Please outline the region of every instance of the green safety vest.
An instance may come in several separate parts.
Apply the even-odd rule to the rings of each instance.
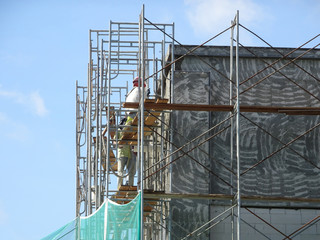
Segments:
[[[131,146],[129,145],[120,145],[123,147],[120,147],[118,146],[117,152],[118,150],[118,158],[123,157],[128,157],[129,160],[131,157],[131,148],[130,150]],[[133,118],[128,116],[125,125],[129,125],[129,124],[133,119]],[[118,139],[122,137],[123,133],[122,132],[118,132]]]

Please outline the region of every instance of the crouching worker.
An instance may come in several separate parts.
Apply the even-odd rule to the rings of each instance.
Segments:
[[[128,177],[128,181],[125,185],[133,186],[134,182],[134,178],[136,171],[136,156],[134,152],[132,151],[131,146],[127,144],[123,144],[123,145],[118,144],[117,148],[118,164],[118,190],[123,184],[123,178],[124,178]],[[129,125],[133,119],[129,116],[128,117],[123,119],[120,124],[121,125]],[[123,132],[118,132],[118,138],[119,140],[123,136]],[[125,168],[127,170],[127,174],[125,176],[124,173]],[[119,128],[122,129],[122,127]]]

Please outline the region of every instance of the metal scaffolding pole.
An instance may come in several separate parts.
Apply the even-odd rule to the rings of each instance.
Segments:
[[[109,195],[109,181],[110,175],[109,177],[110,159],[110,155],[111,147],[110,143],[111,139],[110,132],[110,119],[111,99],[111,52],[112,28],[112,23],[110,20],[109,27],[109,40],[108,45],[109,43],[108,49],[107,74],[107,104],[108,108],[107,113],[107,134],[108,132],[107,139],[106,166],[107,177],[106,178],[106,196],[108,199]]]
[[[143,183],[144,175],[144,97],[145,99],[144,93],[145,65],[145,45],[144,40],[145,36],[144,21],[145,9],[144,11],[144,6],[143,4],[142,9],[139,21],[139,30],[140,36],[139,43],[140,41],[139,52],[140,59],[139,64],[139,73],[138,86],[140,94],[140,129],[139,127],[140,132],[137,134],[140,134],[140,150],[139,148],[140,154],[140,174],[141,180],[140,178],[141,200],[141,220],[140,218],[141,224],[141,240],[145,239],[144,238],[144,181]]]
[[[92,53],[91,30],[90,29],[89,32],[89,63],[88,76],[88,80],[87,87],[88,85],[87,102],[87,165],[86,169],[87,169],[86,177],[85,181],[87,181],[86,198],[86,210],[85,208],[86,215],[90,215],[92,213],[91,204],[91,180],[92,158],[91,154],[92,148],[91,150],[92,134],[91,122],[92,106],[92,61],[91,57]]]
[[[76,81],[76,217],[78,217],[80,212],[80,203],[81,205],[80,196],[80,173],[78,169],[79,169],[80,163],[80,142],[79,144],[80,136],[80,112],[80,106],[79,100],[80,102],[78,91],[78,81]]]
[[[100,68],[101,59],[99,55],[99,51],[98,50],[97,57],[97,68],[98,68],[96,72],[97,76],[96,85],[95,114],[96,128],[96,140],[94,150],[94,164],[93,168],[94,172],[94,185],[93,189],[94,193],[94,200],[95,212],[99,207],[99,193],[98,188],[99,184],[98,180],[98,176],[100,152],[100,118],[101,100],[100,102],[101,94],[101,71],[100,73],[101,66]]]
[[[237,11],[236,20],[236,67],[235,71],[236,79],[236,97],[237,95],[236,102],[236,148],[237,154],[236,152],[237,164],[237,217],[237,240],[241,240],[241,230],[240,226],[241,216],[241,195],[240,174],[240,110],[239,89],[239,10]]]
[[[174,79],[175,63],[174,63],[172,64],[171,65],[171,77],[170,92],[171,96],[170,98],[170,102],[173,103],[174,89]],[[169,207],[169,240],[173,239],[172,238],[172,209],[173,208]],[[171,42],[172,46],[171,49],[172,61],[173,63],[174,55],[174,43],[175,39],[174,30],[174,24],[173,24],[172,43]],[[170,165],[169,172],[169,191],[171,194],[172,190],[172,165]],[[170,152],[174,151],[173,150],[173,135],[171,131],[170,133]],[[172,112],[170,114],[170,129],[173,129]],[[170,157],[170,162],[174,161],[173,160],[173,156]]]
[[[234,21],[231,21],[231,26],[233,26],[230,30],[231,35],[230,50],[230,73],[229,78],[230,76],[229,89],[229,106],[233,105],[233,71],[234,65],[233,67],[234,55],[233,51],[234,45]],[[230,129],[230,169],[233,170],[233,148],[234,142],[233,144],[234,138],[234,127],[233,118],[231,118],[230,121],[231,126]],[[231,239],[233,240],[234,238],[234,208],[232,208],[231,211]],[[230,172],[230,182],[232,185],[233,181],[233,174],[234,173]],[[230,188],[230,194],[233,195],[233,188]],[[230,111],[230,118],[233,114],[232,111],[231,113]]]

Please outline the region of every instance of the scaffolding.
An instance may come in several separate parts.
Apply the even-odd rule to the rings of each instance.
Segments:
[[[89,215],[99,208],[106,197],[123,203],[133,198],[137,190],[146,189],[161,192],[165,192],[168,173],[162,173],[157,182],[143,181],[144,171],[160,157],[168,151],[170,146],[165,143],[164,139],[157,140],[156,134],[166,135],[168,129],[158,125],[156,121],[158,116],[163,120],[168,113],[156,111],[152,111],[146,116],[143,106],[147,97],[141,87],[139,109],[129,109],[134,115],[132,125],[126,126],[120,125],[121,120],[127,115],[128,109],[124,109],[123,104],[129,91],[129,86],[135,77],[139,75],[139,87],[144,82],[151,91],[149,101],[162,102],[164,94],[161,90],[165,80],[164,74],[165,56],[169,49],[169,45],[173,45],[174,33],[174,24],[151,24],[146,22],[143,9],[138,23],[124,22],[110,22],[108,30],[89,30],[89,49],[88,82],[86,87],[77,86],[77,128],[77,196],[76,215]],[[137,186],[129,187],[123,186],[118,190],[116,184],[118,176],[117,169],[117,151],[118,145],[127,145],[134,147],[137,154],[138,176],[134,181]],[[142,218],[146,225],[146,229],[151,229],[158,234],[165,235],[164,230],[154,226],[154,218],[161,219],[164,212],[168,211],[168,205],[166,200],[154,202],[145,199],[142,192],[144,211],[149,213]],[[132,194],[128,194],[128,190],[132,191]]]
[[[319,209],[320,198],[300,197],[243,195],[242,190],[243,176],[275,155],[285,149],[289,149],[316,169],[320,169],[319,163],[309,159],[290,145],[316,129],[320,123],[315,124],[304,132],[286,143],[244,114],[255,113],[317,116],[320,112],[319,93],[293,80],[280,71],[290,65],[302,71],[318,84],[319,78],[295,62],[319,47],[319,43],[308,49],[302,49],[305,45],[316,39],[319,35],[297,48],[284,53],[275,48],[240,23],[238,11],[230,27],[198,46],[191,48],[183,45],[174,38],[174,24],[153,23],[145,17],[145,11],[143,6],[138,23],[110,22],[108,30],[89,30],[89,58],[87,87],[76,86],[76,137],[77,171],[76,216],[86,216],[98,209],[106,198],[126,203],[135,197],[138,190],[141,190],[141,227],[141,239],[213,239],[212,229],[228,219],[231,227],[230,239],[242,239],[244,220],[242,216],[244,209],[286,239],[291,239],[320,220],[320,215],[315,217],[290,233],[280,229],[261,217],[250,208]],[[174,97],[175,64],[179,64],[187,56],[194,56],[228,83],[229,87],[229,97],[221,105],[205,104],[176,103]],[[293,84],[314,100],[309,106],[242,105],[240,97],[276,73]],[[176,192],[172,190],[172,166],[185,157],[189,159],[211,177],[228,188],[224,194],[198,191],[190,192]],[[240,121],[246,120],[279,143],[279,148],[267,154],[260,160],[249,166],[241,158],[242,125]],[[176,111],[196,111],[207,112],[210,120],[210,112],[226,113],[225,118],[194,138],[186,140],[184,134],[176,131],[174,122],[177,117]],[[190,230],[190,225],[183,226],[175,221],[174,212],[174,199],[190,200],[194,206],[200,201],[206,201],[207,205],[223,206],[225,209],[212,217],[210,213],[206,218],[199,220]],[[229,70],[227,75],[197,54],[202,47],[221,35],[230,31]],[[137,154],[137,172],[133,186],[122,186],[118,188],[116,183],[119,176],[117,165],[118,157],[117,149],[120,145],[129,145]],[[270,63],[260,58],[252,49],[241,44],[239,40],[240,28],[251,33],[262,41],[281,57]],[[244,79],[240,79],[239,72],[240,49],[247,54],[261,60],[265,66]],[[228,160],[214,160],[210,154],[210,145],[215,138],[228,131],[229,146]],[[139,102],[126,102],[131,80],[139,76]],[[195,149],[206,156],[207,161],[216,163],[228,173],[222,176],[192,154]],[[119,124],[129,111],[134,118],[129,125]],[[264,239],[270,239],[262,230],[251,226]],[[185,139],[183,144],[179,145],[175,142],[175,135]],[[175,46],[185,51],[176,58]],[[146,95],[144,84],[150,89],[151,95]],[[245,89],[245,84],[255,81]],[[297,52],[296,57],[290,57]]]

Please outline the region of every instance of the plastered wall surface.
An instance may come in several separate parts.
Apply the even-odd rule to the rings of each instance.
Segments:
[[[317,125],[320,121],[319,116],[292,115],[263,113],[242,113],[240,119],[241,193],[245,195],[316,198],[320,198],[320,165],[319,161],[320,143],[319,129]],[[295,62],[300,68],[291,63],[275,74],[271,75],[275,70],[283,67],[289,60],[281,60],[261,73],[251,77],[269,64],[275,62],[280,55],[271,49],[265,48],[251,48],[260,58],[255,57],[244,50],[240,48],[239,73],[240,82],[247,81],[240,85],[240,105],[247,105],[302,107],[320,107],[320,66],[319,51],[315,51],[305,55],[303,59]],[[181,103],[229,105],[229,84],[230,63],[228,47],[205,47],[199,49],[195,54],[202,57],[188,56],[176,63],[176,70],[174,78],[174,103]],[[235,169],[236,164],[235,157],[231,159],[230,128],[201,146],[211,157],[197,149],[189,154],[210,168],[218,177],[209,173],[185,155],[172,166],[172,192],[195,193],[210,193],[231,194],[236,191],[236,177],[219,163]],[[187,230],[194,229],[207,219],[212,219],[221,208],[206,201],[173,200],[173,219]],[[216,125],[229,116],[227,112],[188,112],[178,111],[173,114],[174,126],[190,140],[206,130]],[[300,226],[320,213],[314,210],[265,209],[253,209],[266,217],[268,222],[279,226],[279,230],[286,234],[290,234]],[[243,209],[243,220],[247,219],[252,226],[247,228],[245,223],[241,223],[245,239],[282,239],[278,232],[273,233],[258,219]],[[202,236],[205,239],[229,239],[230,233],[228,228],[230,224],[223,221],[222,227],[218,225]],[[319,234],[319,225],[315,224],[293,239],[312,239]],[[180,147],[188,141],[175,134],[174,141]],[[186,51],[176,46],[175,51],[177,58]],[[231,123],[228,122],[209,133],[214,134]],[[278,49],[285,54],[291,51],[290,49]],[[293,58],[302,53],[298,52],[289,56]],[[258,81],[262,81],[251,89],[250,87]],[[259,160],[263,162],[251,169]],[[185,223],[184,219],[189,219],[191,224]],[[183,235],[181,228],[177,233]],[[250,203],[258,206],[262,203]],[[308,134],[302,135],[309,130]],[[305,203],[299,206],[304,207]],[[280,203],[278,207],[284,205]],[[235,156],[235,147],[233,151]],[[191,220],[195,218],[200,220]]]

